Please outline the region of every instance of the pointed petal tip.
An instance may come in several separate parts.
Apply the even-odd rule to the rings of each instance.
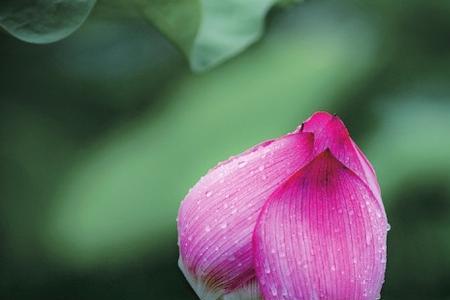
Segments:
[[[338,134],[345,137],[350,137],[349,133],[344,123],[341,119],[336,113],[332,114],[325,111],[318,111],[313,114],[305,121],[298,127],[297,131],[302,132],[311,132],[317,135],[326,129],[325,135],[332,134]]]
[[[333,116],[329,113],[324,111],[319,111],[314,113],[300,125],[297,129],[297,131],[302,132],[312,132],[314,133],[320,131],[330,120]]]
[[[324,120],[330,119],[337,114],[332,114],[326,111],[317,111],[312,114],[310,118],[309,118],[304,122],[308,122],[317,121],[321,119]]]

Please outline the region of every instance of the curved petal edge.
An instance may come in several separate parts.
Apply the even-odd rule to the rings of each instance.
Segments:
[[[244,283],[255,277],[253,266],[252,237],[257,218],[265,202],[271,193],[277,188],[288,178],[310,160],[313,147],[313,135],[309,133],[290,133],[278,139],[265,142],[242,153],[220,164],[208,172],[191,190],[183,201],[178,214],[178,225],[180,256],[184,272],[198,293],[227,294],[237,289]]]
[[[386,254],[387,219],[379,207],[378,202],[369,188],[355,173],[343,164],[327,149],[306,166],[296,173],[271,195],[264,207],[258,219],[253,238],[255,268],[262,292],[265,300],[286,299],[292,300],[301,299],[378,299],[384,279]]]

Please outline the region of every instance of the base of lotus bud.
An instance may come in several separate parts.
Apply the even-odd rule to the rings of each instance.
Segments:
[[[217,300],[222,299],[221,297],[225,294],[225,290],[211,290],[211,288],[207,287],[204,283],[193,276],[192,276],[184,265],[181,259],[182,258],[179,258],[178,263],[178,265],[180,269],[191,286],[197,295],[201,300]]]
[[[192,276],[182,262],[181,258],[178,259],[178,265],[183,274],[199,298],[201,300],[262,300],[263,298],[260,294],[258,282],[254,279],[251,280],[243,286],[233,291],[228,293],[223,290],[213,290],[209,287],[206,286],[203,282]]]
[[[263,300],[259,289],[259,285],[256,279],[252,279],[242,287],[228,294],[224,295],[222,299],[225,300]]]

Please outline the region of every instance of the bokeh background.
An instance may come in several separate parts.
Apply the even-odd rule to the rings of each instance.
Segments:
[[[197,179],[216,163],[261,141],[290,131],[317,109],[338,113],[377,170],[390,223],[387,272],[382,299],[450,299],[450,1],[343,1],[307,1],[289,8],[271,11],[267,19],[266,33],[262,40],[234,59],[203,74],[193,74],[184,59],[168,41],[143,19],[124,13],[101,0],[81,29],[65,40],[50,45],[35,45],[21,42],[6,34],[0,35],[0,299],[28,299],[196,299],[178,268],[175,219],[180,201]]]

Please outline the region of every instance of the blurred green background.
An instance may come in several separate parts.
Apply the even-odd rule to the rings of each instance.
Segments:
[[[175,48],[144,20],[111,7],[106,1],[99,1],[85,24],[69,38],[50,45],[35,45],[22,42],[6,34],[0,34],[0,299],[196,299],[177,266],[178,253],[175,220],[179,203],[191,186],[214,164],[261,141],[290,131],[316,110],[326,110],[340,115],[377,170],[390,223],[387,272],[381,299],[450,299],[450,1],[342,1],[307,1],[289,8],[272,10],[268,16],[264,38],[242,54],[208,72],[195,75]]]

